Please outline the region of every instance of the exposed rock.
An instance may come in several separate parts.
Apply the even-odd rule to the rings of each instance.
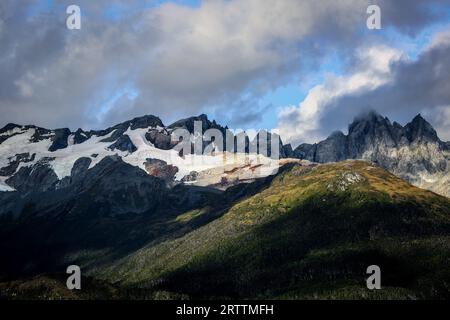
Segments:
[[[102,140],[102,142],[113,142],[120,138],[129,128],[133,130],[141,128],[149,128],[164,127],[162,121],[157,117],[150,115],[146,115],[146,116],[134,118],[134,119],[127,121],[104,130],[98,131],[93,131],[90,133],[99,136],[103,136],[109,134],[113,132],[111,136]]]
[[[70,185],[71,184],[81,180],[86,176],[87,172],[92,161],[91,159],[86,157],[82,157],[82,158],[77,159],[71,171],[71,173],[70,177],[66,177],[64,178],[58,183],[57,188],[64,188]]]
[[[30,140],[31,143],[36,143],[43,140],[50,138],[52,134],[52,131],[47,129],[33,126],[29,126],[25,127],[26,130],[31,129],[35,129],[35,133],[33,135]]]
[[[356,118],[350,126],[348,136],[338,131],[325,140],[316,144],[303,144],[294,149],[294,157],[320,163],[335,162],[347,159],[362,159],[374,162],[400,177],[420,187],[426,188],[450,197],[450,189],[445,187],[445,176],[450,175],[449,152],[445,143],[440,141],[435,130],[422,116],[418,115],[404,127],[395,122],[391,124],[390,120],[374,112],[369,113]]]
[[[208,130],[215,129],[221,132],[223,139],[221,147],[218,144],[218,150],[226,150],[227,142],[227,136],[226,131],[227,127],[223,127],[215,122],[214,120],[211,122],[205,114],[201,114],[201,115],[180,120],[175,122],[166,128],[171,132],[176,129],[186,129],[189,133],[193,134],[195,127],[195,122],[199,121],[202,124],[201,129],[203,134]],[[212,141],[205,141],[200,138],[202,137],[196,137],[200,142],[202,144],[202,148],[201,152],[203,152],[208,145],[209,145],[216,140],[213,137]],[[194,141],[192,141],[192,153],[195,153],[194,146]]]
[[[407,137],[410,142],[418,142],[416,143],[425,142],[435,142],[439,141],[439,139],[436,132],[432,126],[419,114],[409,123],[405,127],[405,132]]]
[[[345,191],[352,185],[356,184],[365,180],[361,175],[356,172],[345,172],[340,175],[334,182],[329,184],[327,187],[328,190],[333,191],[339,190],[340,191]]]
[[[68,137],[70,136],[71,132],[69,129],[65,128],[63,129],[57,129],[54,131],[54,135],[51,139],[53,143],[52,144],[49,148],[49,151],[53,152],[57,150],[66,148],[68,145]]]
[[[181,181],[184,182],[193,182],[197,180],[198,178],[199,173],[196,171],[191,171],[189,174],[184,177],[183,177]]]
[[[83,157],[83,158],[76,159],[78,160],[74,163],[74,165],[71,171],[71,177],[75,180],[81,180],[85,175],[92,161],[90,158]]]
[[[110,145],[109,148],[109,149],[114,151],[115,150],[126,151],[130,153],[132,153],[136,151],[137,149],[132,142],[128,135],[121,135],[114,144]]]
[[[151,115],[148,115],[144,116],[135,118],[130,121],[130,128],[133,130],[140,128],[147,128],[151,127],[153,128],[160,127],[164,127],[164,125],[161,120],[161,119],[155,116]]]
[[[83,194],[82,199],[98,210],[98,214],[113,215],[128,213],[138,213],[151,212],[153,209],[161,204],[161,200],[167,192],[166,186],[163,180],[149,175],[141,169],[127,164],[118,156],[110,156],[103,159],[95,166],[88,170],[84,178],[74,183],[71,188]]]
[[[78,144],[82,143],[87,140],[91,137],[92,133],[83,131],[80,127],[78,130],[73,133],[73,140],[74,144]]]
[[[17,129],[21,128],[21,126],[13,123],[8,123],[8,124],[4,126],[4,127],[0,129],[0,134],[4,134],[17,128]]]
[[[156,148],[164,150],[169,150],[173,148],[177,143],[171,141],[171,136],[166,130],[162,131],[160,131],[156,129],[151,129],[146,133],[145,137],[148,141],[152,143]]]
[[[160,178],[167,182],[173,182],[175,176],[178,171],[178,168],[174,166],[170,165],[169,165],[164,161],[156,159],[147,159],[146,163],[145,164],[145,168],[148,174],[152,176]]]
[[[9,123],[1,129],[0,130],[0,144],[1,144],[8,139],[13,136],[19,133],[17,131],[21,129],[21,126],[17,125],[18,124]]]
[[[294,152],[292,147],[291,144],[285,144],[287,145],[282,145],[284,158],[293,158],[294,156]]]
[[[39,161],[31,167],[22,167],[10,178],[6,180],[6,183],[24,194],[35,192],[41,192],[45,191],[54,190],[59,180],[57,176],[51,167],[48,163],[52,159],[48,158],[44,158]]]
[[[198,121],[202,122],[202,130],[205,131],[209,129],[214,129],[224,130],[225,128],[217,124],[215,121],[211,122],[205,114],[201,114],[201,115],[184,119],[179,120],[175,122],[168,126],[169,129],[183,128],[187,129],[190,133],[194,133],[194,126],[196,121]]]

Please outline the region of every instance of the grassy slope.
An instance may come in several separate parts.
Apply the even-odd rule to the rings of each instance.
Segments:
[[[450,298],[450,201],[433,193],[416,188],[381,169],[360,161],[347,161],[342,163],[322,165],[313,169],[295,166],[276,177],[267,189],[236,204],[223,216],[179,238],[143,248],[105,269],[91,271],[93,275],[131,287],[142,287],[181,294],[194,298],[397,298]],[[370,292],[365,287],[365,270],[371,263],[381,266],[383,291]],[[204,213],[197,211],[180,216],[178,221],[185,221]]]

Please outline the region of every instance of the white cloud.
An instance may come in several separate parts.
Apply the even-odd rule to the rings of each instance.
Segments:
[[[432,109],[426,109],[422,111],[422,115],[427,119],[433,120],[433,124],[441,140],[450,142],[450,104],[448,105],[439,106]]]
[[[375,46],[363,50],[359,50],[356,55],[357,62],[356,69],[352,74],[340,76],[332,74],[328,75],[323,84],[318,85],[311,89],[305,99],[300,103],[298,107],[290,106],[281,109],[279,113],[279,129],[284,140],[296,145],[302,142],[310,143],[319,141],[324,138],[325,131],[320,122],[322,116],[331,110],[331,108],[336,107],[333,103],[336,100],[347,95],[355,95],[360,92],[372,90],[391,81],[391,69],[392,63],[396,62],[403,58],[403,53],[395,49],[383,46]]]

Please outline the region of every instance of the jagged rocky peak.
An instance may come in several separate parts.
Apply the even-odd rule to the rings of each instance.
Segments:
[[[0,144],[7,140],[9,138],[15,135],[20,134],[29,130],[35,130],[29,142],[34,143],[50,138],[52,142],[48,150],[52,152],[63,148],[67,147],[67,140],[71,133],[71,132],[68,128],[64,128],[52,130],[32,125],[28,125],[24,126],[10,123],[3,127],[0,131]]]
[[[8,123],[8,124],[4,126],[4,127],[0,129],[0,134],[3,134],[13,130],[16,128],[20,128],[23,127],[17,124],[12,123]]]
[[[38,131],[42,132],[47,131],[45,132],[50,132],[52,131],[42,128],[32,125],[21,125],[13,123],[9,123],[0,129],[0,135],[8,138],[16,134],[18,134],[30,129],[35,129]]]
[[[75,144],[79,144],[84,142],[90,138],[91,134],[90,132],[86,132],[80,128],[73,132],[73,143]]]
[[[390,123],[390,120],[386,117],[384,117],[376,111],[374,110],[369,110],[369,111],[361,113],[354,118],[353,122],[350,126],[350,128],[354,126],[356,126],[361,123],[383,123],[383,124],[387,122]]]
[[[163,128],[149,129],[145,136],[146,140],[153,144],[153,145],[159,149],[166,150],[172,149],[177,143],[171,140],[171,132],[176,129],[185,129],[192,133],[194,132],[194,126],[196,121],[200,121],[202,124],[202,129],[203,131],[207,130],[211,128],[216,128],[223,131],[223,128],[214,121],[211,122],[205,114],[201,114],[201,115],[193,117],[182,119],[177,121],[166,127],[159,125]]]
[[[342,131],[338,130],[333,132],[332,133],[329,137],[330,140],[330,138],[333,139],[342,139],[340,138],[345,137],[345,135]]]
[[[194,130],[194,125],[196,121],[198,121],[202,122],[202,130],[204,131],[210,129],[218,129],[224,132],[225,128],[217,124],[215,120],[211,121],[208,118],[206,114],[200,114],[202,115],[187,118],[179,120],[175,122],[168,126],[169,129],[184,128],[188,130],[191,134]]]
[[[164,127],[162,120],[158,117],[151,115],[146,115],[141,117],[137,117],[129,121],[131,129],[134,130],[139,128],[160,127]]]
[[[105,130],[107,131],[111,131],[115,129],[118,130],[131,128],[131,130],[149,128],[164,127],[164,125],[161,119],[160,118],[153,115],[143,115],[145,116],[136,117],[131,120],[129,120],[125,121],[107,129]]]
[[[325,152],[329,152],[338,151],[347,158],[360,158],[366,151],[377,149],[378,147],[389,148],[397,148],[403,146],[408,146],[414,142],[418,143],[437,142],[445,149],[447,144],[440,141],[436,132],[430,123],[429,123],[419,114],[409,123],[403,127],[397,122],[391,123],[388,117],[384,117],[375,111],[370,111],[356,117],[349,127],[347,136],[340,132],[334,132],[325,140],[314,145],[306,144],[299,145],[294,151],[294,155],[312,158],[311,161],[324,162],[323,159],[317,158],[317,155],[321,153],[326,145],[340,145],[341,150],[333,150],[326,148]],[[339,159],[342,157],[336,157],[326,156],[327,159],[335,158]],[[341,149],[345,147],[349,148],[346,151]],[[310,153],[314,150],[314,156]]]
[[[126,131],[130,128],[131,130],[151,128],[164,127],[164,125],[160,118],[152,115],[144,115],[146,116],[137,117],[131,120],[126,121],[104,130],[96,131],[89,132],[98,136],[103,136],[108,134],[114,131],[114,133],[108,138],[103,141],[106,142],[111,142],[115,141]]]
[[[21,128],[22,127],[16,124],[10,123],[0,129],[0,144],[4,141],[6,140],[14,134],[15,134],[14,130],[20,130]]]
[[[160,118],[152,115],[145,115],[143,116],[134,118],[131,120],[126,121],[104,130],[96,131],[84,132],[79,129],[75,135],[75,141],[83,141],[89,139],[92,135],[101,136],[105,136],[112,133],[109,137],[102,139],[101,142],[109,142],[114,143],[108,147],[109,149],[114,150],[126,151],[132,153],[137,150],[130,139],[125,133],[129,129],[133,130],[140,129],[150,129],[163,128],[164,125]],[[78,136],[81,139],[77,139]]]
[[[394,127],[388,118],[382,116],[374,110],[364,113],[356,117],[352,123],[349,126],[348,133],[349,131],[349,136],[366,136],[370,135],[372,136],[381,135],[387,133],[391,134]]]
[[[373,110],[355,118],[349,127],[349,132],[347,136],[341,133],[334,133],[325,140],[315,144],[301,144],[294,151],[295,157],[321,163],[341,161],[347,159],[362,159],[374,162],[402,178],[406,179],[417,186],[429,189],[444,195],[450,195],[450,191],[447,180],[449,175],[450,159],[448,144],[441,141],[433,127],[419,114],[411,122],[404,126],[396,122],[392,123],[388,118],[382,116]]]
[[[393,147],[397,145],[403,145],[415,142],[440,142],[437,133],[430,123],[423,118],[421,114],[418,114],[413,120],[403,127],[399,123],[395,122],[391,124],[390,120],[374,111],[367,112],[369,113],[358,116],[349,127],[349,138],[356,138],[362,136],[374,142],[380,140],[389,147]]]
[[[418,114],[413,120],[404,127],[407,137],[410,142],[419,141],[437,142],[441,140],[438,137],[437,133],[430,123],[423,118],[421,114]]]
[[[355,119],[351,125],[350,123],[348,137],[349,158],[357,158],[368,149],[381,145],[389,147],[396,147],[403,134],[401,129],[396,129],[388,118],[381,115],[374,111],[370,111],[355,118]]]

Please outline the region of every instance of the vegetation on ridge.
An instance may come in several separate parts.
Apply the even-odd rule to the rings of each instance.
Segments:
[[[237,203],[221,217],[176,239],[145,247],[102,270],[94,270],[92,274],[101,274],[102,278],[118,282],[129,287],[143,287],[178,293],[194,298],[442,298],[449,298],[450,272],[450,201],[431,192],[416,188],[382,169],[361,161],[346,161],[339,163],[312,167],[293,166],[278,175],[265,190]],[[365,286],[366,267],[373,264],[381,266],[383,291],[369,292]]]

